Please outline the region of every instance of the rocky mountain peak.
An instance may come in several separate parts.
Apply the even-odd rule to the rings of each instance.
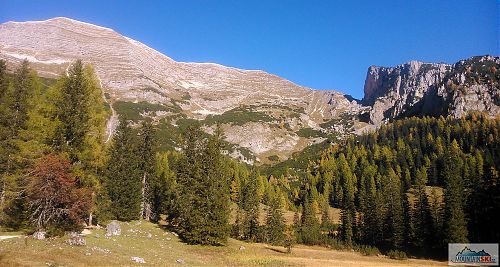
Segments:
[[[373,106],[370,115],[370,121],[375,124],[379,124],[384,121],[404,116],[415,115],[451,115],[458,117],[465,115],[469,111],[475,110],[489,113],[493,116],[499,114],[498,107],[499,103],[495,100],[499,94],[498,82],[500,78],[497,69],[499,69],[499,58],[488,56],[482,56],[460,61],[452,65],[441,63],[428,63],[413,61],[392,68],[372,66],[368,69],[365,85],[365,95],[363,99],[363,104]]]

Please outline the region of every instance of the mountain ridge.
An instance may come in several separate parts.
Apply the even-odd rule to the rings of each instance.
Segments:
[[[406,116],[441,115],[459,117],[473,110],[483,111],[492,116],[500,115],[500,59],[490,56],[474,57],[451,64],[413,61],[393,67],[369,66],[366,77],[363,100],[358,100],[336,90],[318,90],[296,84],[279,76],[260,70],[246,70],[209,62],[179,62],[140,42],[120,34],[112,29],[63,17],[57,17],[48,20],[29,22],[9,22],[0,24],[0,59],[6,60],[8,67],[12,69],[24,59],[28,59],[41,76],[54,77],[63,74],[74,59],[79,59],[92,64],[101,83],[105,99],[110,105],[114,114],[107,125],[109,134],[114,129],[118,116],[135,110],[134,120],[149,118],[158,123],[178,127],[180,120],[193,119],[201,122],[206,132],[213,132],[213,121],[220,121],[228,142],[236,146],[236,150],[229,153],[241,157],[242,149],[248,152],[244,160],[269,163],[267,159],[276,156],[282,161],[308,146],[329,140],[343,139],[350,135],[369,131],[388,121]],[[114,106],[120,106],[119,112],[115,113]]]

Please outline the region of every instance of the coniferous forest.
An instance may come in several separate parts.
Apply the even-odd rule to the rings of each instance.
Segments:
[[[104,225],[113,220],[128,221],[140,219],[163,223],[175,231],[187,244],[225,245],[229,237],[254,242],[265,242],[286,247],[290,251],[294,244],[321,245],[336,248],[351,248],[366,254],[384,253],[397,259],[410,256],[440,258],[446,255],[448,243],[467,242],[499,242],[500,190],[499,181],[500,151],[500,118],[491,118],[479,113],[471,113],[460,119],[437,117],[411,117],[393,121],[372,132],[332,144],[301,172],[284,171],[269,173],[267,169],[238,162],[225,155],[223,139],[224,133],[219,128],[209,136],[196,122],[188,126],[181,136],[178,150],[162,150],[161,143],[166,142],[153,121],[133,122],[122,118],[111,140],[106,142],[106,122],[111,112],[92,67],[76,60],[57,80],[40,78],[25,60],[14,73],[7,72],[5,61],[0,61],[0,228],[32,232],[43,230],[54,236],[81,229],[86,225]],[[331,208],[341,209],[340,222],[332,221],[328,213]],[[293,221],[284,219],[286,210],[294,213]]]

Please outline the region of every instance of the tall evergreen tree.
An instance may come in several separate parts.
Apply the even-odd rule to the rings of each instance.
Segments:
[[[445,200],[444,215],[444,235],[445,233],[444,241],[447,243],[468,243],[468,232],[466,226],[466,220],[464,211],[463,186],[463,182],[461,174],[462,166],[461,151],[456,140],[453,140],[447,149],[447,152],[445,156],[445,167],[444,171],[445,185],[444,202]]]
[[[356,222],[354,197],[355,191],[354,186],[355,186],[353,174],[343,154],[341,154],[339,158],[339,166],[342,185],[343,191],[343,199],[341,211],[341,237],[347,246],[352,246],[354,239],[354,229]]]
[[[429,248],[430,242],[430,229],[432,224],[428,199],[425,188],[428,179],[427,176],[427,169],[423,165],[416,173],[415,196],[415,200],[413,216],[413,220],[415,228],[415,239],[414,244],[417,248],[422,249]]]
[[[266,225],[267,237],[269,243],[275,245],[280,245],[284,243],[285,237],[285,226],[286,228],[285,221],[283,215],[281,200],[279,195],[275,194],[273,198],[271,199],[267,217]]]
[[[389,233],[389,237],[391,245],[395,248],[400,249],[403,244],[404,238],[404,226],[403,207],[403,203],[401,197],[401,181],[392,168],[390,168],[387,175],[387,183],[385,192],[387,209],[387,215],[386,219],[387,225],[387,232]]]
[[[251,173],[244,187],[241,202],[242,207],[245,212],[244,219],[244,235],[246,240],[255,241],[257,240],[259,229],[259,205],[260,201],[258,191],[258,172],[254,169]]]
[[[228,218],[229,210],[229,191],[227,173],[222,163],[222,157],[220,149],[220,130],[216,135],[207,140],[199,126],[190,126],[187,130],[184,137],[184,145],[183,149],[184,155],[179,163],[177,173],[177,179],[179,187],[179,226],[182,238],[189,244],[197,244],[220,245],[224,244],[227,240],[229,232]]]
[[[141,182],[142,174],[140,173],[139,162],[137,152],[137,143],[135,135],[125,120],[121,120],[114,137],[113,143],[110,149],[110,160],[107,166],[105,182],[109,198],[112,204],[111,211],[113,218],[120,220],[128,221],[138,219],[140,215],[141,193]]]
[[[300,239],[302,243],[311,245],[316,244],[319,242],[321,236],[320,229],[320,224],[318,218],[316,217],[317,211],[315,203],[314,205],[315,200],[313,199],[312,195],[307,195],[305,198],[303,207],[302,211],[300,233]]]
[[[152,211],[151,202],[153,197],[152,192],[154,184],[153,184],[155,172],[155,159],[157,147],[153,126],[150,121],[146,120],[141,125],[139,133],[138,155],[139,159],[139,168],[142,174],[141,199],[141,209],[140,213],[142,218],[147,220],[152,219]]]

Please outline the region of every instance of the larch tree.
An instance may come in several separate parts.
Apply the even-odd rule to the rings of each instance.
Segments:
[[[31,175],[32,177],[28,191],[29,207],[31,211],[31,219],[37,229],[44,229],[59,233],[66,231],[80,230],[85,216],[91,208],[91,194],[89,189],[82,187],[77,176],[73,175],[71,163],[62,156],[51,154],[41,158],[35,166]]]

